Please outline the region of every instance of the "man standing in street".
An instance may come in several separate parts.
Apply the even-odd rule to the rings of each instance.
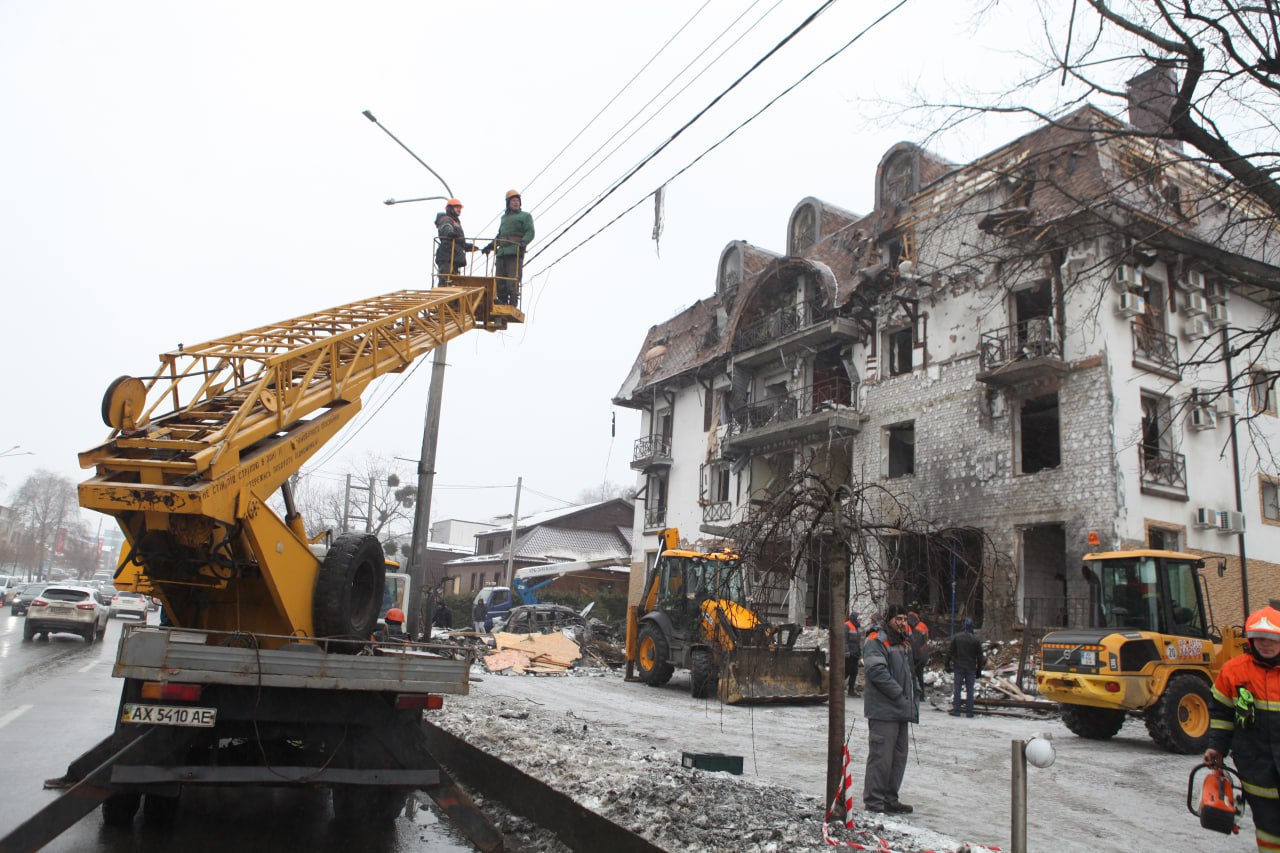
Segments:
[[[534,237],[534,227],[531,215],[522,210],[522,201],[519,191],[513,189],[506,192],[506,205],[495,240],[482,250],[486,254],[496,250],[497,304],[514,305],[518,304],[519,287],[522,277],[525,249]]]
[[[864,807],[872,813],[910,814],[914,808],[898,799],[908,757],[909,725],[918,722],[918,702],[911,649],[908,640],[911,629],[904,610],[900,605],[889,605],[878,627],[869,633],[864,643],[862,659],[864,667],[864,712],[868,722],[869,742],[863,793]]]
[[[848,687],[847,691],[849,696],[857,696],[856,683],[861,655],[861,641],[859,615],[851,610],[845,623],[846,634],[845,655],[845,674],[847,678]]]
[[[474,631],[478,633],[483,633],[485,629],[485,622],[487,618],[487,606],[483,598],[477,596],[473,606],[472,618]]]
[[[950,716],[961,716],[961,688],[964,687],[966,698],[966,716],[970,718],[974,716],[974,697],[976,676],[985,666],[985,657],[981,641],[973,634],[974,624],[971,619],[965,618],[961,631],[952,638],[947,655],[945,665],[946,671],[954,674],[953,701]]]
[[[463,205],[457,198],[447,200],[445,211],[437,215],[435,222],[438,233],[438,243],[435,256],[437,271],[444,285],[444,276],[456,275],[466,264],[466,253],[475,249],[474,245],[466,241],[464,232],[460,222],[460,216]]]

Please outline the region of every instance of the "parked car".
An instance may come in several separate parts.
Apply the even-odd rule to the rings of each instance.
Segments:
[[[149,609],[147,597],[138,592],[118,590],[111,596],[109,610],[110,616],[114,617],[126,614],[132,615],[144,620]]]
[[[495,620],[495,630],[518,634],[535,633],[547,633],[568,628],[580,638],[587,634],[588,628],[587,620],[581,613],[567,606],[548,603],[528,604],[513,608],[502,623]]]
[[[50,584],[38,595],[32,599],[25,619],[23,635],[24,641],[30,641],[38,634],[44,634],[47,638],[53,633],[77,633],[90,643],[104,638],[109,616],[109,608],[96,589],[85,586],[66,584]]]
[[[49,584],[41,582],[24,584],[16,589],[10,604],[12,615],[25,615],[28,610],[31,600],[41,592]]]

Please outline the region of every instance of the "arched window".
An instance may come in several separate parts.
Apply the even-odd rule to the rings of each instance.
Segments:
[[[914,166],[912,154],[904,151],[891,158],[884,168],[881,175],[881,203],[883,207],[891,207],[905,201],[914,194],[915,186]]]
[[[738,246],[734,245],[725,250],[721,258],[717,282],[717,291],[720,292],[738,285],[742,279],[742,254]]]
[[[817,239],[817,212],[813,204],[804,204],[795,211],[792,219],[789,237],[789,254],[793,256],[799,255],[814,245]]]

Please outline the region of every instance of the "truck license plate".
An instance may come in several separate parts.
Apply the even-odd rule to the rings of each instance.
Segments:
[[[210,708],[133,704],[125,703],[120,721],[127,723],[136,723],[199,727],[214,727],[216,716],[216,709]]]

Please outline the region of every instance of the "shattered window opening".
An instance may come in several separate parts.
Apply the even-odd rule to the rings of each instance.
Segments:
[[[912,330],[910,326],[886,332],[886,344],[885,348],[888,354],[889,376],[896,376],[910,373],[913,368],[913,339]]]
[[[1020,473],[1030,474],[1045,470],[1058,468],[1061,463],[1061,446],[1060,417],[1058,392],[1051,393],[1023,400],[1020,405],[1018,422]]]
[[[914,474],[914,453],[915,437],[914,422],[886,427],[884,431],[884,439],[886,450],[886,461],[885,476],[890,479]]]

